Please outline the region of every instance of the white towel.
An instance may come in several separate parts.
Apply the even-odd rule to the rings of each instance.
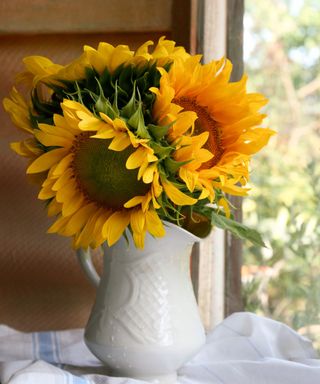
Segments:
[[[199,353],[179,371],[178,384],[320,384],[320,363],[310,342],[285,325],[275,321],[248,313],[236,313],[226,319],[207,336],[207,343]],[[0,326],[0,383],[5,384],[138,384],[143,382],[127,378],[117,378],[108,376],[106,370],[96,358],[89,352],[83,341],[83,330],[53,331],[48,332],[26,333],[19,332],[6,326]]]

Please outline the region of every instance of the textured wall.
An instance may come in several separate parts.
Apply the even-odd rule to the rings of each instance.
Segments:
[[[163,31],[171,30],[171,14],[172,0],[89,0],[65,0],[61,1],[47,0],[2,0],[0,3],[0,33],[13,33],[17,32],[24,33],[29,32],[33,33],[80,32],[120,32]]]
[[[37,200],[37,187],[26,180],[25,173],[27,162],[9,149],[9,143],[23,138],[24,134],[17,131],[13,126],[10,119],[0,105],[0,165],[0,242],[1,246],[0,261],[0,322],[22,330],[58,329],[84,326],[94,299],[94,290],[87,281],[76,262],[75,254],[71,249],[71,240],[54,235],[47,235],[46,231],[52,221],[47,218],[43,202]],[[47,56],[59,63],[65,63],[80,54],[84,43],[96,46],[99,40],[104,40],[113,43],[127,43],[133,48],[148,39],[157,39],[163,32],[155,33],[144,33],[97,35],[69,34],[27,35],[0,35],[0,60],[1,64],[0,77],[0,99],[7,95],[13,83],[16,72],[22,69],[21,60],[25,55],[38,54]]]

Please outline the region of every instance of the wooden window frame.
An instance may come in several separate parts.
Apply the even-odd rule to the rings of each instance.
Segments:
[[[236,81],[241,78],[243,71],[243,24],[244,0],[174,0],[173,5],[172,19],[178,28],[172,30],[172,37],[178,44],[186,47],[192,54],[199,53],[203,54],[203,61],[205,62],[225,56],[233,62],[233,70],[230,81]],[[243,310],[241,287],[242,244],[240,240],[219,229],[215,229],[210,237],[193,247],[191,273],[195,292],[197,297],[202,319],[207,330],[211,329],[226,317],[234,312]],[[241,198],[230,196],[230,201],[236,208],[235,217],[236,221],[242,221],[242,209]]]

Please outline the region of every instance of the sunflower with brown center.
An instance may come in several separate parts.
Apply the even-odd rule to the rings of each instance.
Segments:
[[[217,189],[232,195],[246,195],[247,191],[243,187],[247,182],[249,177],[248,166],[250,156],[258,151],[267,144],[274,131],[259,126],[265,116],[258,111],[267,101],[261,94],[251,94],[246,92],[246,75],[238,82],[230,83],[230,76],[233,65],[227,60],[214,61],[205,65],[200,64],[200,56],[190,56],[184,60],[180,59],[175,60],[169,71],[159,67],[162,76],[159,89],[151,89],[156,95],[156,100],[153,107],[153,113],[157,122],[164,125],[173,123],[169,135],[171,142],[180,143],[173,156],[178,162],[185,162],[179,169],[179,176],[191,193],[197,189],[201,190],[201,198],[209,197],[210,202],[214,202]],[[196,113],[194,125],[191,129],[186,125],[182,127],[176,123],[177,117],[187,111]],[[221,199],[222,204],[228,210],[225,199]]]

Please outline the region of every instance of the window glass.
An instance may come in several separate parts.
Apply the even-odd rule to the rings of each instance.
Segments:
[[[242,275],[245,309],[282,321],[315,341],[315,346],[320,349],[320,107],[320,2],[316,0],[275,0],[265,1],[247,0],[244,24],[245,31],[244,46],[246,72],[249,76],[249,89],[265,94],[269,99],[269,103],[265,110],[267,114],[266,125],[278,132],[269,145],[252,160],[252,188],[249,198],[244,199],[244,223],[260,230],[268,246],[262,249],[246,244],[244,251],[244,261]]]

